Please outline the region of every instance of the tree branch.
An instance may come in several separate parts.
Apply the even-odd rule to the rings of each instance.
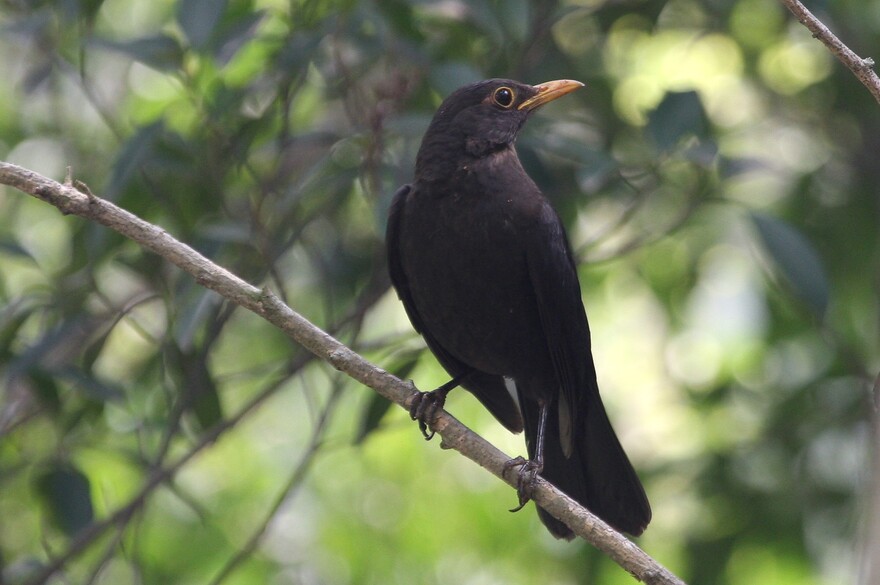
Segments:
[[[822,42],[868,89],[880,104],[880,79],[873,69],[874,60],[870,58],[861,58],[839,39],[798,0],[780,0],[799,21],[812,32],[813,36]]]
[[[269,290],[257,288],[209,260],[190,247],[178,241],[160,228],[92,194],[85,185],[69,178],[62,184],[15,165],[0,161],[0,184],[8,185],[57,207],[62,213],[76,215],[99,223],[129,238],[166,259],[194,277],[198,283],[262,317],[283,331],[317,357],[407,410],[415,393],[414,387],[372,364],[294,311]],[[650,585],[685,585],[680,580],[637,546],[549,483],[539,478],[532,498],[550,514],[564,522],[577,534],[599,549],[639,580]],[[514,487],[516,478],[504,473],[509,457],[445,412],[440,412],[432,428],[442,437],[442,446],[454,449]],[[101,524],[106,526],[133,512],[128,505],[115,512]],[[86,548],[79,538],[73,543],[79,547],[63,558],[69,559]],[[60,570],[64,563],[56,561],[50,565],[52,573]],[[151,479],[153,483],[163,481],[164,473]]]

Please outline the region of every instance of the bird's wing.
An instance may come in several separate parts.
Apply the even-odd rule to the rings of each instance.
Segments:
[[[563,227],[557,215],[548,204],[542,208],[538,219],[528,231],[525,244],[530,280],[536,297],[541,324],[560,387],[559,414],[560,439],[566,456],[570,455],[576,440],[572,430],[581,428],[585,410],[598,395],[598,388],[591,350],[590,332],[582,299],[574,258]]]
[[[461,384],[468,390],[511,432],[517,433],[523,430],[523,420],[517,405],[506,386],[503,377],[474,370],[454,357],[442,347],[426,328],[413,300],[406,275],[401,261],[399,240],[403,213],[407,198],[412,190],[411,185],[403,185],[395,194],[391,205],[386,232],[386,241],[390,278],[413,326],[424,338],[429,348],[447,372],[454,378],[471,371]]]
[[[551,435],[546,436],[544,476],[616,528],[639,536],[651,520],[651,509],[641,483],[616,436],[600,399],[590,344],[590,332],[581,296],[574,257],[558,216],[547,204],[525,237],[530,278],[536,297],[542,327],[560,387],[558,428],[554,428],[552,416],[547,427],[547,433],[558,433],[562,453],[558,452]],[[566,530],[542,512],[542,519],[555,535],[566,537]],[[525,412],[530,426],[534,425],[534,406],[530,412],[527,402]]]

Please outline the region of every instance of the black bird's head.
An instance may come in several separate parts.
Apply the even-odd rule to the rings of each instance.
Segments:
[[[570,80],[559,80],[542,83],[534,86],[507,79],[491,79],[465,86],[457,90],[445,99],[436,113],[423,139],[416,162],[416,177],[425,180],[433,180],[443,178],[465,161],[486,157],[498,151],[512,147],[521,128],[531,113],[541,106],[584,86],[581,82]]]

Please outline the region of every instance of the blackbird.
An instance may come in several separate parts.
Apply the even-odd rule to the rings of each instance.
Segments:
[[[600,397],[591,352],[591,340],[573,253],[558,215],[522,167],[514,146],[518,133],[530,115],[539,107],[583,86],[579,81],[552,81],[533,86],[506,79],[490,79],[459,88],[442,103],[425,133],[417,158],[413,183],[399,188],[392,201],[386,235],[390,277],[411,322],[453,380],[432,392],[419,394],[411,413],[425,431],[450,390],[459,384],[468,390],[511,432],[525,431],[529,460],[513,459],[509,465],[518,467],[520,509],[528,500],[529,489],[537,473],[617,529],[639,536],[651,519],[651,509],[642,486],[612,428]],[[570,539],[573,531],[538,507],[539,517],[555,537]]]

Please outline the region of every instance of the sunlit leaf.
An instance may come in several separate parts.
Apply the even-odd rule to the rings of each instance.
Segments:
[[[596,15],[603,31],[608,29],[621,20],[636,17],[653,26],[656,22],[667,3],[667,0],[655,0],[657,1],[635,3],[631,4],[627,3],[608,3],[602,6],[602,10],[597,10]]]

